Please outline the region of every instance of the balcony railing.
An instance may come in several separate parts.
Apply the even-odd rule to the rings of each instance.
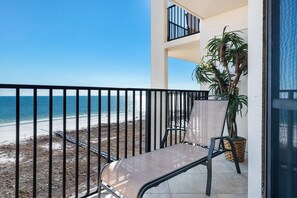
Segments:
[[[0,197],[85,197],[97,192],[97,179],[101,164],[151,151],[159,148],[165,129],[170,126],[183,127],[188,119],[194,99],[208,99],[208,91],[154,89],[86,87],[60,86],[10,85],[0,85],[0,158],[0,181],[1,185]],[[172,130],[168,138],[168,145],[179,143],[182,138],[182,133]]]
[[[181,8],[175,5],[173,5],[167,8],[168,14],[168,41],[169,41],[187,36],[201,32],[200,31],[200,19]]]

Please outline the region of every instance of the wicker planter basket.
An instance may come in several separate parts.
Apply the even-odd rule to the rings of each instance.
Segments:
[[[239,162],[243,162],[244,160],[245,153],[246,139],[241,137],[241,138],[234,140],[233,138],[233,142],[238,159]],[[234,159],[231,151],[228,151],[224,153],[226,159],[230,161],[234,161]],[[224,145],[226,149],[231,149],[230,145],[228,141],[224,140]]]

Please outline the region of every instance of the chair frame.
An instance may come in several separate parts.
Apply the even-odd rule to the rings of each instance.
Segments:
[[[213,158],[227,151],[231,151],[232,152],[237,173],[241,175],[241,171],[239,166],[238,159],[233,142],[231,138],[227,136],[222,136],[223,134],[225,123],[222,127],[221,137],[212,137],[209,148],[205,146],[194,144],[198,146],[209,149],[207,156],[200,159],[192,163],[180,168],[152,181],[147,183],[142,187],[138,193],[138,198],[141,198],[148,189],[158,186],[159,184],[172,178],[180,174],[185,172],[194,167],[201,164],[207,166],[207,175],[206,196],[210,196],[211,189],[212,175],[212,158]],[[108,164],[106,164],[101,168],[98,180],[99,181],[98,190],[98,197],[101,198],[101,187],[116,197],[122,197],[109,186],[107,184],[103,184],[101,180],[102,174],[104,170]],[[164,148],[167,141],[168,131],[173,130],[179,130],[184,132],[184,138],[185,136],[186,130],[181,128],[167,128],[161,143],[161,149]],[[228,141],[232,149],[226,149],[223,143],[224,139]],[[218,149],[216,151],[215,147],[217,140],[220,140]],[[185,142],[183,137],[182,143],[195,145],[190,142]],[[226,120],[226,116],[225,114],[224,124]]]

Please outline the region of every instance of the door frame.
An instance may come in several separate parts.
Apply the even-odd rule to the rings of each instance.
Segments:
[[[266,149],[265,156],[266,154],[265,173],[264,179],[265,183],[265,188],[266,197],[272,197],[273,184],[272,179],[273,160],[278,157],[275,153],[272,156],[272,149],[273,141],[272,130],[276,122],[272,122],[272,117],[275,111],[272,107],[272,99],[276,97],[278,93],[278,89],[274,88],[279,87],[279,80],[273,80],[279,72],[279,67],[274,67],[275,63],[279,63],[279,32],[275,30],[272,35],[273,29],[278,28],[279,30],[280,24],[279,19],[280,15],[280,11],[279,6],[279,0],[266,0],[265,4],[266,6],[266,21],[265,25],[266,33],[266,49],[267,56],[266,57],[266,86],[265,101],[266,111],[265,115],[266,125]]]

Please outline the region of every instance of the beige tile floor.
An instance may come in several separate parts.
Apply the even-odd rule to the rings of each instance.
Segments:
[[[213,174],[211,194],[211,198],[247,198],[248,182],[248,160],[246,157],[245,162],[239,164],[242,174],[237,174],[234,163],[232,162],[226,161],[223,155],[221,155],[213,159]],[[206,166],[200,165],[167,181],[162,183],[157,187],[153,188],[149,190],[145,193],[144,198],[202,198],[209,197],[205,195],[206,183]],[[110,198],[114,196],[107,194],[103,193],[102,197],[106,198]],[[93,195],[92,198],[98,197],[97,195]]]

